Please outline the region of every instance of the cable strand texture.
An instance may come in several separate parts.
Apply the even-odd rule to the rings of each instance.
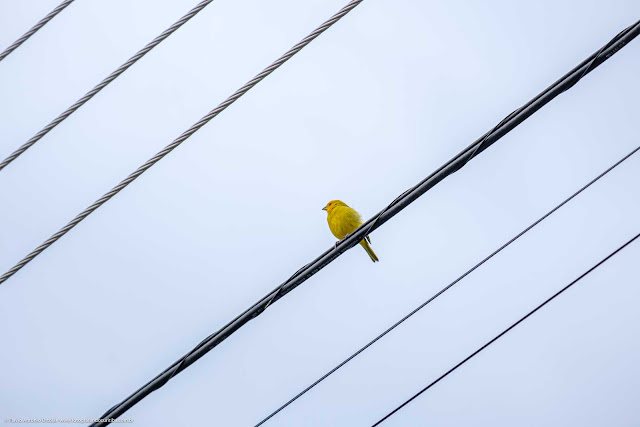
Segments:
[[[0,163],[0,171],[12,162],[58,125],[82,106],[144,56],[202,10],[215,0],[204,0],[196,6],[179,20],[153,40],[87,93],[26,142]]]
[[[21,45],[34,34],[74,1],[75,0],[65,0],[47,15],[43,18],[27,32],[8,47],[0,54],[0,62],[4,59]]]

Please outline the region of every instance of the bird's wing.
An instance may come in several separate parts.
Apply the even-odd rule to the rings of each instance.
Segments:
[[[363,223],[362,217],[361,216],[357,211],[353,210],[354,214],[355,212],[357,223],[358,221],[358,227],[362,225]],[[371,243],[370,237],[367,235],[366,237],[365,235],[365,240],[369,243]]]

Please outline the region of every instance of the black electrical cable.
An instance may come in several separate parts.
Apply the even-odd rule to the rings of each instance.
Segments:
[[[383,210],[337,244],[303,267],[289,279],[269,293],[222,328],[205,339],[193,349],[127,398],[110,409],[100,418],[115,419],[152,392],[163,386],[174,376],[192,364],[214,348],[245,324],[262,313],[269,306],[297,287],[356,244],[371,232],[378,228],[430,189],[465,165],[471,159],[485,150],[557,96],[570,88],[640,34],[640,20],[618,34],[608,43],[524,106],[512,113],[495,127],[411,189],[406,191]],[[108,422],[92,423],[92,427],[108,425]]]
[[[539,224],[599,180],[640,150],[640,145],[588,183],[519,233],[496,250],[483,259],[420,305],[412,311],[358,350],[296,395],[254,426],[259,427],[323,381],[359,355],[386,335],[426,306],[481,266]]]
[[[588,270],[535,308],[510,326],[460,362],[446,372],[389,413],[373,425],[372,427],[378,426],[383,422],[433,386],[489,346],[532,315],[551,301],[571,287],[614,256],[640,237],[639,233]]]
[[[471,153],[464,162],[459,165],[452,173],[462,168],[474,157],[493,143],[488,143],[489,137],[511,120],[516,117],[530,107],[541,98],[550,87],[527,104],[514,111],[507,116],[482,138],[465,149],[464,151],[471,151]],[[640,20],[634,24],[624,29],[608,43],[577,67],[583,67],[583,70],[577,79],[573,79],[567,86],[562,89],[561,93],[571,88],[587,74],[599,65],[597,61],[602,57],[603,53],[619,42],[623,37],[631,32],[635,26],[636,30],[640,22]],[[407,194],[418,188],[422,184],[420,183],[415,186],[407,190],[399,196],[384,210],[373,220],[369,226],[367,234],[372,230],[381,215]],[[605,60],[622,48],[628,41],[620,44],[618,48],[607,55]],[[560,80],[553,84],[558,84]]]

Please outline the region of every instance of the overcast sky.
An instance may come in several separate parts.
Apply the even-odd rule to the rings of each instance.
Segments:
[[[640,18],[640,2],[633,0],[445,1],[365,0],[360,6],[0,287],[0,418],[95,418],[123,399],[333,244],[322,207],[331,199],[342,199],[368,218]],[[349,251],[124,415],[138,426],[253,425],[640,144],[640,40],[635,40],[579,83],[372,234],[372,245],[381,262],[373,264],[360,246]],[[348,2],[344,0],[217,0],[0,173],[0,274],[9,268]],[[274,426],[369,426],[640,231],[640,158],[638,154],[266,424]],[[386,422],[390,426],[637,426],[640,343],[640,245],[638,241]],[[0,157],[4,158],[195,5],[195,0],[77,0],[0,64]],[[0,1],[0,51],[56,6],[60,0]]]

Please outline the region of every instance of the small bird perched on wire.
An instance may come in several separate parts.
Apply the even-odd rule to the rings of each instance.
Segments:
[[[322,210],[327,211],[327,219],[329,227],[335,237],[341,240],[356,230],[363,222],[359,213],[340,200],[332,200]],[[361,240],[360,244],[365,250],[373,262],[380,261],[369,244],[370,242],[369,236],[365,236],[365,239]]]

